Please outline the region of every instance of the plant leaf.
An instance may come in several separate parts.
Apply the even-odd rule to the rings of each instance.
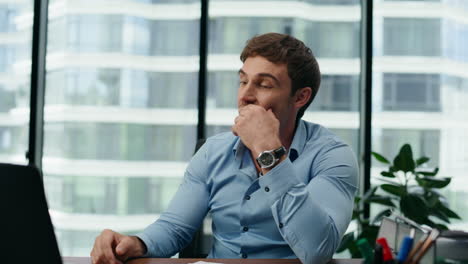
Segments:
[[[378,195],[379,196],[374,196],[369,199],[369,203],[374,203],[388,206],[392,207],[396,207],[396,205],[395,205],[390,197],[386,197]]]
[[[427,157],[422,157],[416,160],[416,167],[417,167],[425,163],[426,163],[431,159]]]
[[[439,201],[438,205],[437,203],[435,207],[441,211],[450,218],[461,219],[461,217],[456,213],[444,205]]]
[[[368,202],[368,199],[372,197],[375,193],[378,188],[378,186],[375,186],[366,191],[366,193],[364,194],[362,199],[364,203]]]
[[[391,163],[384,157],[380,154],[375,152],[372,152],[372,154],[374,157],[375,158],[382,163],[389,164]]]
[[[385,191],[391,194],[401,197],[405,192],[404,186],[399,185],[387,184],[382,184],[380,187]]]
[[[355,232],[352,232],[345,234],[342,239],[340,244],[337,250],[338,253],[343,251],[349,248],[351,244],[355,244],[354,233]]]
[[[427,202],[429,207],[431,208],[435,208],[437,204],[437,203],[441,202],[439,200],[439,195],[437,193],[430,191],[428,194],[429,198],[426,199]]]
[[[439,169],[440,168],[436,167],[433,172],[425,171],[418,171],[417,174],[420,174],[426,176],[436,176],[437,172],[438,174]]]
[[[416,179],[419,185],[425,188],[438,188],[438,189],[446,187],[451,181],[451,178],[447,177],[442,178],[426,177],[421,177]]]
[[[413,220],[418,223],[420,223],[426,219],[429,214],[429,209],[426,203],[420,196],[413,194],[402,195],[400,202],[400,209],[405,216]]]
[[[415,164],[413,158],[411,147],[409,144],[404,144],[401,148],[399,153],[395,158],[393,163],[396,169],[399,170],[406,172],[413,172],[415,168]]]
[[[359,219],[359,217],[362,211],[358,210],[353,210],[352,219],[353,220]]]
[[[363,231],[358,235],[357,239],[364,238],[366,238],[371,245],[374,245],[378,234],[379,228],[379,226],[371,225],[370,225],[363,229]]]
[[[392,214],[392,210],[390,209],[387,209],[383,210],[376,215],[372,221],[371,224],[374,225],[381,221],[383,217],[388,216]]]
[[[438,218],[439,219],[447,223],[450,223],[450,219],[441,211],[436,209],[434,211],[434,209],[430,211],[430,215],[431,215]]]
[[[434,227],[440,230],[448,230],[449,229],[446,225],[442,224],[435,224],[435,226]]]
[[[395,178],[395,175],[393,173],[385,171],[382,171],[380,174],[385,177]]]

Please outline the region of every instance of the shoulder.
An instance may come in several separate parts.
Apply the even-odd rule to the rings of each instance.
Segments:
[[[351,147],[342,139],[330,130],[318,124],[304,121],[306,133],[306,142],[304,148],[304,153],[311,158],[313,166],[324,167],[345,165],[351,168],[357,168],[357,161],[356,156]]]
[[[206,139],[205,143],[202,145],[191,159],[189,163],[187,168],[187,172],[192,175],[197,175],[201,177],[207,177],[208,173],[214,165],[222,161],[229,159],[230,155],[233,155],[233,149],[239,138],[235,136],[230,132],[225,132],[210,137]]]
[[[308,122],[306,122],[307,138],[303,154],[304,156],[308,157],[311,162],[311,177],[321,176],[334,181],[339,180],[347,183],[347,186],[354,188],[358,183],[358,165],[356,156],[350,146],[330,130],[320,125]]]
[[[306,121],[302,121],[304,124],[306,133],[306,146],[310,147],[314,147],[322,149],[326,149],[330,148],[341,147],[350,148],[348,144],[346,143],[338,136],[329,129],[319,124],[314,123]]]
[[[225,153],[229,150],[232,150],[237,142],[239,137],[235,136],[232,132],[225,132],[223,133],[217,134],[208,138],[207,139],[204,145],[206,145],[206,146],[210,152],[214,154],[215,153],[219,152],[220,153]]]
[[[233,152],[233,150],[238,140],[238,137],[233,135],[232,132],[224,132],[207,138],[205,142],[199,149],[190,162],[204,160],[204,162],[209,162],[215,159],[220,156],[224,156],[228,155]]]

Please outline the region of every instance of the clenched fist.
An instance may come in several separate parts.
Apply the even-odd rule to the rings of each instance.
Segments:
[[[128,236],[106,229],[96,238],[91,254],[92,264],[121,264],[129,258],[143,256],[146,252],[146,245],[138,238],[134,236]]]
[[[265,110],[262,106],[251,104],[244,106],[239,109],[239,114],[235,119],[233,127],[232,125],[232,130],[235,135],[240,137],[244,145],[249,149],[256,158],[262,151],[276,149],[282,145],[279,135],[280,122],[279,121],[274,114],[271,109]]]

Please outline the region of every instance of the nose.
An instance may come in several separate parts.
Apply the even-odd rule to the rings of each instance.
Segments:
[[[255,104],[257,103],[256,96],[256,91],[254,85],[250,82],[249,82],[244,85],[241,85],[238,92],[239,104],[239,106],[242,106],[250,104]]]

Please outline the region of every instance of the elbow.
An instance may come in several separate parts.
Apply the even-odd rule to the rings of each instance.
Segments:
[[[322,236],[322,240],[315,249],[311,249],[312,245],[303,245],[305,250],[303,250],[304,254],[298,256],[302,263],[307,264],[320,264],[329,262],[332,258],[334,254],[340,243],[341,238],[339,233],[333,221],[330,218],[330,222],[327,226],[326,230],[323,231],[327,232]]]

